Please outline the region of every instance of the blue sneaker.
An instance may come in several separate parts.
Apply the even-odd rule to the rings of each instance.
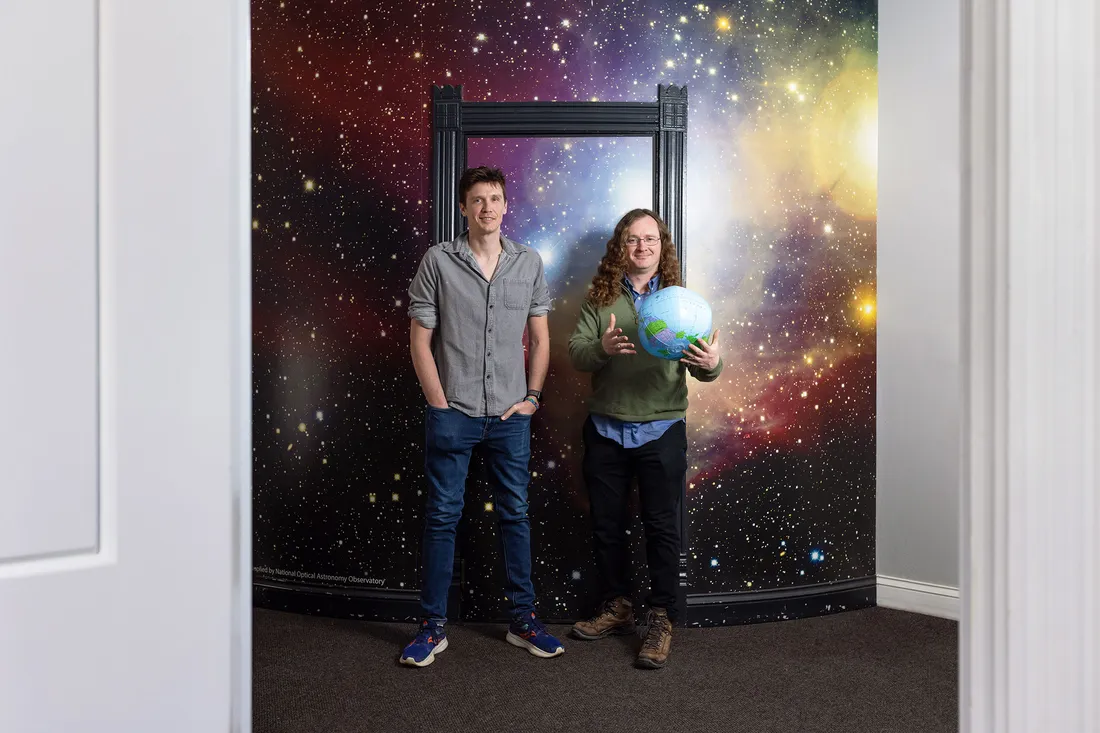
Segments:
[[[547,631],[545,627],[536,617],[535,613],[531,612],[529,619],[514,621],[510,624],[506,639],[510,643],[518,647],[527,649],[531,654],[543,658],[552,658],[564,653],[564,648],[561,642]]]
[[[425,667],[434,661],[435,655],[445,650],[449,644],[443,626],[432,626],[428,620],[424,620],[416,637],[404,650],[400,659],[400,663],[420,667]]]

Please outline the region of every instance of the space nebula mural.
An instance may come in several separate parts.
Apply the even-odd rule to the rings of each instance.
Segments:
[[[689,593],[730,593],[806,586],[874,575],[877,96],[875,3],[856,0],[748,0],[720,3],[612,0],[510,0],[475,2],[253,0],[254,550],[256,580],[352,588],[416,590],[418,583],[424,404],[408,353],[407,287],[431,238],[431,84],[461,84],[469,101],[656,101],[658,84],[687,85],[689,98],[684,197],[684,255],[687,284],[711,302],[727,368],[715,384],[689,383]],[[649,139],[609,137],[470,139],[467,162],[501,167],[509,178],[505,233],[541,252],[554,301],[550,320],[553,354],[545,404],[533,421],[531,513],[538,607],[547,618],[571,618],[588,611],[594,582],[584,491],[577,468],[587,380],[570,369],[565,346],[588,281],[618,216],[636,206],[652,207],[652,152]],[[464,559],[463,617],[494,618],[499,612],[501,585],[490,491],[475,477],[468,492],[459,548]]]

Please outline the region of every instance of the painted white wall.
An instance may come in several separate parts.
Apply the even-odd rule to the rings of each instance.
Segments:
[[[879,179],[878,210],[877,567],[882,605],[893,605],[894,590],[911,591],[918,589],[949,597],[958,586],[961,387],[960,345],[961,71],[961,0],[879,0]]]

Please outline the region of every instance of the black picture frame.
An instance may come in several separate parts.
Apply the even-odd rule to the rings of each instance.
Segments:
[[[457,201],[458,181],[467,164],[467,139],[472,138],[530,137],[650,137],[653,143],[654,209],[666,223],[675,242],[682,269],[684,260],[683,195],[685,141],[688,118],[687,112],[688,90],[685,85],[658,85],[656,102],[473,102],[462,100],[462,85],[432,86],[432,116],[433,134],[431,173],[433,244],[451,240],[466,229]]]

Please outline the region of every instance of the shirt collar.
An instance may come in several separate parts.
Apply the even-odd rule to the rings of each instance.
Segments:
[[[656,292],[659,286],[659,273],[656,274],[649,280],[646,295]],[[640,297],[642,294],[636,291],[628,275],[624,274],[622,282],[632,295]]]
[[[468,230],[465,230],[452,241],[440,243],[444,251],[456,253],[466,251],[470,251],[468,240],[469,241]],[[511,255],[515,255],[519,253],[519,246],[503,234],[500,235],[502,248],[502,252]]]

